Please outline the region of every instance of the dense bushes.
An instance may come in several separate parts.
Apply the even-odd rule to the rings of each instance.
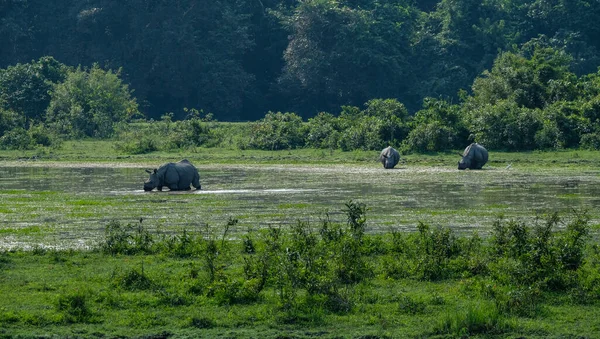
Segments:
[[[60,63],[51,57],[44,57],[27,64],[19,64],[0,70],[0,147],[12,149],[29,149],[40,145],[44,146],[57,145],[60,137],[65,138],[78,137],[107,137],[112,136],[114,124],[128,119],[138,113],[136,102],[127,86],[121,82],[119,73],[103,70],[96,64],[89,69],[72,69]]]
[[[492,149],[513,150],[553,149],[582,146],[589,148],[595,147],[591,133],[597,130],[598,122],[596,118],[598,109],[593,103],[598,92],[597,74],[579,78],[569,70],[572,58],[561,49],[553,48],[543,39],[534,39],[519,50],[503,53],[495,61],[491,70],[484,73],[473,82],[473,95],[467,98],[462,108],[466,125],[477,141]]]
[[[128,87],[121,82],[118,72],[106,71],[94,64],[90,70],[78,68],[68,74],[64,82],[57,84],[51,92],[51,100],[47,109],[47,123],[60,134],[77,137],[108,137],[112,135],[114,124],[128,119],[137,113],[137,103],[132,97]]]
[[[208,147],[216,145],[223,139],[223,135],[217,135],[211,127],[211,115],[202,116],[202,112],[191,108],[190,114],[186,120],[176,121],[172,121],[172,114],[165,114],[160,121],[124,123],[117,125],[116,132],[118,141],[115,144],[115,148],[120,151],[133,154],[142,154],[154,151],[186,148],[204,146]]]
[[[342,106],[339,114],[322,112],[304,122],[297,113],[268,112],[260,121],[248,123],[245,129],[220,129],[209,115],[201,117],[202,111],[184,109],[189,113],[185,120],[173,121],[173,114],[165,114],[160,121],[139,121],[127,125],[131,118],[138,115],[137,104],[127,86],[120,81],[119,72],[106,71],[95,65],[88,69],[70,69],[49,57],[28,64],[11,67],[0,71],[0,148],[25,149],[54,143],[59,135],[64,138],[96,137],[103,138],[118,136],[117,149],[130,153],[144,153],[163,150],[218,146],[245,149],[281,150],[305,147],[344,150],[379,150],[391,144],[405,152],[429,152],[461,149],[474,140],[489,149],[515,151],[541,149],[581,148],[600,149],[600,72],[579,77],[570,71],[573,59],[563,48],[555,47],[544,37],[533,39],[518,49],[501,53],[491,68],[474,81],[471,95],[461,91],[461,103],[453,104],[441,98],[425,98],[422,109],[411,115],[397,99],[371,99],[363,107]]]
[[[243,304],[257,302],[270,292],[276,297],[282,323],[294,323],[308,321],[319,312],[346,313],[355,311],[354,306],[362,296],[360,287],[378,277],[388,279],[412,279],[422,281],[436,281],[460,278],[463,293],[476,295],[486,307],[487,312],[475,305],[464,314],[443,319],[438,330],[443,333],[459,331],[465,325],[471,334],[501,331],[507,325],[502,317],[515,315],[532,317],[539,314],[543,300],[548,296],[562,293],[575,303],[596,301],[600,299],[597,283],[600,279],[597,269],[600,265],[600,255],[597,247],[588,248],[589,217],[584,213],[575,213],[563,221],[556,213],[532,222],[497,219],[491,237],[485,241],[477,236],[461,237],[448,228],[434,227],[420,223],[416,233],[390,233],[377,235],[367,234],[367,207],[363,204],[350,201],[345,206],[346,224],[332,224],[326,216],[316,227],[304,222],[299,222],[287,229],[272,227],[258,231],[250,231],[237,240],[227,241],[228,231],[238,220],[230,219],[221,236],[207,227],[201,232],[189,233],[184,230],[181,235],[149,233],[141,224],[123,226],[115,221],[107,226],[105,239],[100,246],[105,253],[113,255],[161,254],[182,258],[198,258],[203,264],[192,271],[188,292],[210,298],[219,304]],[[428,302],[402,295],[397,297],[399,312],[412,314],[425,312]],[[443,303],[443,299],[431,302]]]
[[[0,109],[8,110],[19,114],[23,120],[23,123],[31,121],[44,121],[46,109],[51,101],[51,97],[50,93],[55,85],[63,81],[66,77],[69,70],[66,66],[60,63],[51,57],[43,57],[36,61],[25,64],[18,64],[14,66],[10,66],[5,69],[0,69]],[[26,127],[24,124],[20,127]]]
[[[302,120],[299,116],[293,113],[268,112],[264,118],[250,126],[251,132],[247,147],[255,149],[274,150],[288,149],[302,147],[304,143]]]
[[[407,137],[404,141],[403,148],[406,151],[414,151],[421,152],[436,151],[462,148],[468,141],[468,131],[463,120],[461,118],[459,105],[452,105],[445,101],[431,98],[425,98],[422,109],[416,113],[411,125],[411,129]]]

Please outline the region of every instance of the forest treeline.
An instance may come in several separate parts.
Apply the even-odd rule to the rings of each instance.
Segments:
[[[174,112],[177,119],[185,116],[184,107],[212,112],[221,121],[261,119],[267,111],[294,112],[306,119],[322,111],[338,113],[342,105],[359,106],[374,98],[393,98],[404,104],[411,114],[420,109],[424,98],[431,97],[457,102],[459,89],[469,90],[475,78],[490,67],[500,54],[544,35],[550,45],[571,55],[570,70],[578,76],[596,72],[600,61],[600,25],[600,3],[595,0],[332,0],[226,0],[220,1],[172,0],[83,1],[2,0],[0,6],[0,68],[33,61],[49,54],[66,65],[90,67],[96,62],[106,69],[122,69],[122,79],[134,89],[141,109],[150,117],[156,119],[166,112]]]
[[[371,0],[231,0],[201,4],[193,0],[116,2],[104,0],[44,2],[36,0],[0,1],[0,119],[0,147],[21,148],[55,144],[65,138],[118,136],[124,150],[139,152],[182,147],[219,145],[227,136],[215,121],[254,120],[233,143],[240,148],[281,149],[304,147],[352,149],[378,149],[391,144],[406,151],[435,151],[461,148],[474,140],[491,149],[516,150],[574,148],[600,149],[600,61],[597,19],[600,15],[600,2],[589,0],[567,1],[561,0],[421,1],[395,0],[382,2]],[[151,122],[134,126],[123,124],[144,118]]]

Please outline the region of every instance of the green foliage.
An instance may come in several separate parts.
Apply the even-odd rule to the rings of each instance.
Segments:
[[[531,150],[536,148],[536,136],[541,129],[543,125],[539,110],[535,110],[523,107],[519,107],[515,102],[502,100],[495,105],[485,105],[477,108],[477,110],[470,113],[468,122],[469,128],[475,137],[475,141],[490,149],[511,150]]]
[[[299,222],[287,228],[270,228],[253,231],[238,239],[228,239],[228,231],[236,225],[235,219],[229,219],[223,233],[208,232],[194,238],[185,232],[175,240],[170,235],[150,234],[154,252],[131,251],[114,256],[98,251],[45,252],[39,255],[24,251],[0,252],[0,289],[16,302],[0,307],[0,319],[8,336],[23,329],[54,334],[72,330],[74,323],[86,330],[105,334],[121,332],[130,326],[146,335],[149,328],[184,330],[191,334],[241,330],[245,333],[264,326],[275,333],[290,331],[290,325],[301,326],[303,333],[343,322],[343,327],[351,326],[350,335],[380,332],[382,326],[391,331],[411,329],[414,333],[426,336],[437,335],[453,337],[522,335],[527,329],[513,321],[514,317],[532,317],[526,321],[533,326],[559,326],[564,333],[596,334],[597,328],[564,325],[568,319],[562,312],[574,313],[575,318],[593,319],[598,312],[600,251],[596,243],[588,248],[589,219],[585,213],[574,213],[563,221],[556,215],[530,222],[498,220],[492,238],[484,242],[476,235],[469,237],[454,235],[450,229],[419,224],[418,232],[371,234],[367,232],[366,205],[351,201],[344,206],[347,223],[332,224],[326,216],[315,229],[307,222]],[[112,225],[113,247],[133,248],[135,232]],[[401,260],[409,270],[400,278],[385,274],[389,264]],[[171,259],[174,240],[184,249],[199,243],[200,249]],[[472,270],[460,260],[475,259],[490,270]],[[569,285],[558,286],[556,276],[569,277]],[[401,325],[389,321],[399,317],[403,320]],[[434,283],[418,282],[423,279],[438,280]],[[428,261],[428,270],[418,268]],[[438,273],[426,277],[426,271]]]
[[[426,309],[426,303],[422,300],[417,299],[407,295],[400,295],[398,303],[398,308],[401,313],[409,314],[413,315],[420,314],[424,313]]]
[[[488,335],[501,334],[510,329],[505,320],[502,319],[499,311],[493,304],[485,303],[474,304],[472,303],[465,307],[448,314],[441,320],[436,331],[438,333],[450,334],[456,337],[468,337],[476,335]]]
[[[3,134],[0,138],[0,148],[4,149],[25,150],[34,148],[34,141],[26,130],[22,128],[15,128]]]
[[[56,307],[58,311],[62,313],[64,322],[69,324],[72,323],[86,323],[93,320],[93,313],[90,307],[90,298],[87,292],[75,291],[59,295]]]
[[[325,112],[321,112],[316,116],[309,119],[306,125],[307,133],[305,138],[306,146],[313,148],[318,148],[337,149],[341,131],[340,121],[336,117],[329,113]]]
[[[473,86],[473,100],[482,104],[494,105],[500,101],[507,100],[514,103],[519,107],[532,109],[545,107],[553,102],[563,100],[573,100],[575,93],[575,84],[577,80],[574,74],[569,71],[570,56],[561,50],[546,46],[535,39],[523,46],[520,54],[509,52],[502,53],[495,61],[491,71],[484,72],[482,77],[475,79]]]
[[[449,260],[458,254],[460,250],[457,243],[454,234],[447,228],[437,228],[431,231],[429,226],[423,223],[419,223],[418,228],[419,232],[419,236],[416,240],[416,248],[417,246],[416,256],[417,264],[414,271],[417,278],[424,280],[437,280],[446,278],[450,275],[449,268]]]
[[[591,150],[600,150],[600,132],[596,132],[592,133],[587,133],[582,135],[581,138],[581,148]]]
[[[597,20],[600,15],[600,6],[593,0],[560,1],[522,0],[486,1],[464,0],[389,1],[359,0],[345,1],[323,0],[300,1],[280,0],[242,0],[198,6],[191,0],[182,0],[177,7],[164,0],[150,4],[142,0],[131,0],[125,6],[103,1],[91,4],[68,1],[42,6],[26,1],[4,1],[0,9],[4,15],[0,31],[0,67],[27,62],[41,53],[50,53],[69,65],[90,65],[96,61],[113,68],[122,66],[129,82],[146,106],[149,116],[156,119],[166,112],[174,112],[179,119],[183,114],[183,107],[201,107],[215,113],[220,120],[254,120],[270,108],[296,112],[305,119],[320,111],[333,111],[343,105],[359,105],[373,98],[397,98],[415,112],[425,97],[441,97],[450,101],[456,99],[458,90],[469,88],[475,78],[492,65],[499,55],[534,38],[533,44],[570,54],[570,58],[542,50],[525,56],[529,61],[511,60],[522,66],[506,68],[506,81],[499,79],[492,88],[518,98],[518,104],[530,108],[548,99],[553,101],[571,96],[574,82],[561,77],[550,84],[545,80],[560,73],[560,64],[546,61],[566,62],[577,75],[595,72],[599,63],[599,51]],[[35,99],[24,104],[34,105]]]
[[[340,128],[339,146],[343,151],[358,150],[380,150],[391,144],[400,143],[406,136],[409,127],[408,122],[410,118],[403,104],[394,99],[376,99],[368,101],[365,105],[366,107],[362,112],[359,108],[350,106],[343,106],[342,111],[338,119]]]
[[[115,73],[101,69],[98,64],[94,64],[90,69],[84,69],[78,68],[68,74],[64,82],[55,85],[51,93],[51,100],[47,110],[47,118],[50,125],[61,134],[77,137],[89,136],[100,137],[108,137],[112,135],[115,123],[125,121],[137,113],[138,107],[135,99],[131,98],[131,93],[127,85],[123,84],[120,78],[120,70]]]
[[[583,264],[583,255],[585,247],[585,240],[589,231],[589,217],[584,213],[579,213],[574,215],[572,220],[567,223],[565,230],[559,233],[554,231],[561,221],[557,214],[552,214],[543,222],[538,221],[531,227],[522,222],[510,221],[504,224],[500,219],[495,223],[492,241],[492,254],[497,257],[490,266],[491,274],[494,280],[507,287],[490,292],[503,312],[509,312],[521,315],[533,316],[539,312],[539,305],[544,291],[564,291],[573,288],[577,279],[573,272],[579,269]]]
[[[132,291],[148,290],[153,288],[157,285],[144,273],[143,264],[142,262],[142,268],[141,272],[135,269],[131,269],[124,273],[122,273],[113,277],[114,286],[127,290]]]
[[[144,154],[156,151],[160,149],[160,138],[158,135],[152,134],[147,130],[142,130],[133,128],[127,131],[122,129],[118,131],[119,139],[114,145],[115,149],[121,152],[131,154]]]
[[[463,122],[460,115],[460,107],[457,105],[450,105],[447,101],[430,98],[425,98],[423,105],[423,109],[417,112],[411,123],[412,127],[407,137],[404,141],[403,148],[408,151],[425,152],[437,151],[455,149],[460,149],[463,145],[467,143],[468,131]]]
[[[142,122],[138,121],[130,124],[126,123],[121,123],[116,126],[116,133],[119,139],[115,144],[115,148],[119,151],[126,153],[139,154],[144,154],[159,150],[189,149],[195,147],[209,147],[214,146],[220,142],[221,136],[216,135],[211,127],[212,117],[210,113],[202,117],[202,112],[192,108],[186,120],[172,121],[173,114],[165,114],[160,121],[156,121]]]
[[[11,110],[6,109],[2,107],[1,100],[0,103],[0,136],[4,135],[7,132],[12,130],[17,127],[25,125],[25,120],[23,116]]]
[[[593,77],[577,78],[569,69],[572,58],[562,48],[553,47],[542,37],[524,44],[518,52],[504,52],[495,61],[491,71],[485,72],[473,82],[473,96],[469,97],[463,107],[467,126],[478,142],[491,149],[523,150],[574,147],[579,145],[581,138],[592,140],[582,137],[595,128],[594,113],[586,114],[585,107],[592,107],[597,85]],[[578,87],[587,89],[582,92]]]
[[[47,56],[26,64],[18,64],[4,69],[0,69],[0,110],[7,110],[12,111],[24,117],[26,120],[43,121],[45,117],[45,113],[51,99],[50,93],[54,85],[63,81],[67,77],[68,68],[51,57]]]
[[[317,109],[330,111],[342,105],[357,105],[375,97],[400,97],[408,87],[406,80],[410,72],[406,66],[410,58],[410,38],[419,13],[411,6],[403,3],[386,3],[366,2],[362,5],[326,0],[300,2],[291,12],[281,11],[277,12],[289,34],[289,42],[284,53],[285,66],[278,82],[285,87],[282,92],[296,98],[295,108],[304,111]]]
[[[141,219],[139,225],[130,224],[123,226],[119,221],[113,221],[108,224],[105,229],[105,237],[100,246],[105,253],[113,255],[120,254],[151,253],[152,248],[153,239],[149,232],[143,227]]]
[[[251,133],[250,138],[246,147],[250,148],[266,150],[277,150],[297,148],[304,145],[302,118],[294,113],[268,112],[265,117],[251,126]]]

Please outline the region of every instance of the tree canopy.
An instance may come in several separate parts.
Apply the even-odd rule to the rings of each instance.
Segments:
[[[66,65],[90,67],[95,63],[110,69],[122,69],[122,79],[134,89],[143,113],[156,119],[166,112],[173,112],[176,118],[184,117],[184,107],[213,112],[218,120],[256,120],[271,110],[292,111],[307,119],[323,111],[332,112],[344,105],[360,105],[374,98],[394,98],[405,104],[411,113],[418,111],[427,96],[457,101],[459,89],[469,89],[475,78],[491,67],[498,56],[542,35],[546,36],[553,48],[560,48],[573,57],[569,62],[570,70],[579,76],[595,72],[600,62],[597,20],[600,16],[600,2],[593,0],[491,0],[387,1],[363,0],[227,0],[199,3],[193,0],[159,1],[130,0],[119,2],[104,0],[74,1],[6,0],[0,3],[0,68],[23,64],[49,54]]]

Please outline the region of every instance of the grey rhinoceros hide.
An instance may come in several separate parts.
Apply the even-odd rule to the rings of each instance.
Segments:
[[[477,143],[472,143],[465,149],[462,155],[462,158],[458,164],[458,169],[463,170],[468,168],[471,169],[480,169],[487,163],[488,159],[488,151],[484,147]]]
[[[171,190],[190,190],[190,185],[193,185],[197,189],[201,189],[199,171],[186,158],[176,163],[167,163],[152,171],[147,170],[150,175],[149,179],[144,184],[144,191],[150,191],[156,188],[161,191],[164,186],[168,187]]]
[[[386,147],[388,148],[383,149],[380,155],[379,159],[380,161],[383,165],[385,169],[392,169],[398,164],[400,157],[400,156],[399,152],[390,146]]]

